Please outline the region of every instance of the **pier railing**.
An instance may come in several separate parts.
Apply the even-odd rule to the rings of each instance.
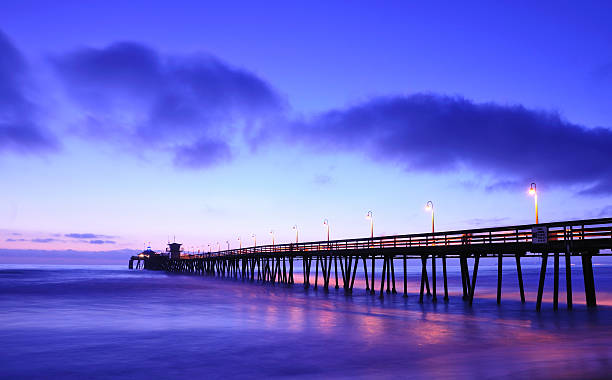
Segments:
[[[214,252],[209,254],[191,255],[195,257],[201,257],[269,253],[295,253],[334,250],[353,250],[395,248],[406,248],[440,246],[484,245],[518,243],[545,244],[557,241],[590,240],[595,239],[612,239],[612,218],[602,218],[559,222],[475,229],[458,230],[437,232],[349,239],[255,246]]]

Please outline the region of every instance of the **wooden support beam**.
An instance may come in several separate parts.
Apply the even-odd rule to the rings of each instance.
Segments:
[[[524,305],[525,302],[525,298],[523,282],[522,269],[521,270],[520,255],[516,253],[515,257],[517,270],[518,281],[521,300],[521,301]]]
[[[386,289],[386,293],[390,293],[391,292],[390,288],[391,276],[392,272],[391,271],[392,267],[391,263],[391,259],[388,255],[386,258],[387,263],[386,280],[387,285]]]
[[[426,265],[425,267],[425,284],[427,295],[431,295],[430,285],[428,276],[427,267]],[[427,261],[428,255],[425,255],[425,259],[427,263]]]
[[[371,293],[372,295],[375,294],[375,252],[374,254],[373,252],[371,262],[372,260],[371,271],[372,269],[371,278]]]
[[[426,270],[426,255],[422,255],[421,258],[422,266],[421,279],[420,284],[420,288],[419,303],[423,303],[424,290],[425,280],[427,275]]]
[[[327,259],[325,256],[321,256],[321,260],[320,258],[321,264],[321,271],[323,278],[323,286],[325,290],[326,288],[326,277]]]
[[[468,299],[471,292],[471,286],[470,275],[469,270],[468,261],[467,257],[464,257],[465,271],[466,281],[466,285],[468,293]]]
[[[356,274],[356,272],[358,265],[359,256],[355,256],[355,260],[353,270],[352,279],[350,285],[350,291],[351,293],[354,285]]]
[[[465,259],[463,255],[459,258],[461,275],[462,282],[463,300],[467,300],[469,293],[467,290],[467,286],[466,282],[467,282],[466,278]]]
[[[334,257],[335,275],[335,288],[337,289],[339,288],[338,281],[338,270],[337,259],[338,259],[337,255],[335,256]]]
[[[366,285],[366,291],[367,293],[370,289],[369,285],[369,281],[367,267],[367,256],[363,256],[362,259],[364,270],[364,274]]]
[[[314,289],[317,289],[318,285],[318,281],[319,265],[320,259],[319,255],[316,256],[315,273],[315,280]]]
[[[436,276],[437,278],[436,271],[436,255],[432,253],[432,260],[431,264],[432,272],[432,287],[433,295],[432,300],[433,302],[437,302],[437,295]]]
[[[469,305],[472,306],[473,302],[473,297],[474,299],[476,281],[478,268],[480,256],[478,252],[475,255],[474,266],[473,270],[472,283],[470,287],[470,294]]]
[[[559,253],[555,251],[554,256],[554,281],[553,302],[553,310],[558,310],[559,280]]]
[[[352,261],[352,256],[350,256],[345,260],[347,260],[346,273],[346,277],[347,281],[345,284],[345,289],[348,291],[350,287],[351,277],[352,265],[353,259]]]
[[[344,265],[344,259],[341,257],[339,258],[341,271],[343,282],[343,287],[345,286],[346,282],[346,277],[345,273],[346,273]]]
[[[384,289],[385,281],[385,277],[387,265],[387,261],[386,256],[383,256],[383,267],[381,277],[380,294],[380,298],[383,298]]]
[[[565,274],[566,280],[567,302],[567,308],[572,310],[573,306],[572,284],[571,279],[571,253],[569,243],[566,245],[565,258]]]
[[[276,283],[277,279],[277,275],[279,278],[280,262],[280,258],[272,258],[272,270],[273,268],[272,275],[272,282],[273,284]]]
[[[500,304],[501,302],[502,279],[502,268],[503,256],[501,252],[499,252],[498,255],[498,266],[497,270],[498,274],[497,285],[497,304]]]
[[[330,278],[331,274],[331,268],[332,260],[331,255],[328,260],[327,274],[326,289],[326,291],[329,287]]]
[[[407,258],[405,254],[403,256],[403,285],[404,289],[403,294],[404,297],[408,297],[407,292]]]
[[[443,255],[442,257],[443,269],[443,273],[444,293],[444,300],[447,301],[449,300],[448,293],[447,274],[446,255]]]
[[[310,255],[308,255],[307,258],[307,263],[306,261],[307,269],[307,287],[311,286],[310,285],[310,276],[312,260],[312,256]]]
[[[537,300],[536,305],[536,311],[540,311],[541,310],[541,306],[544,287],[546,271],[547,262],[548,256],[548,252],[547,254],[546,252],[542,254],[542,260],[538,290]]]
[[[587,252],[582,252],[582,265],[583,273],[585,288],[585,295],[586,299],[587,307],[596,307],[596,297],[594,283],[594,278],[592,264],[592,258],[591,254]]]
[[[395,294],[397,293],[396,288],[395,280],[394,263],[394,257],[393,254],[390,258],[391,267],[392,281],[392,293]]]

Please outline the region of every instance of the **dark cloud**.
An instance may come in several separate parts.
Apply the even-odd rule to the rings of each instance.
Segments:
[[[123,41],[104,48],[82,48],[64,55],[54,57],[51,61],[70,97],[81,109],[83,117],[78,123],[86,126],[88,134],[138,145],[142,150],[147,148],[174,153],[174,162],[181,167],[198,168],[206,167],[232,158],[230,141],[240,131],[247,133],[258,126],[262,119],[276,114],[284,108],[284,102],[268,83],[248,71],[231,66],[209,55],[171,56],[161,54],[145,45]]]
[[[470,169],[497,179],[499,186],[510,186],[515,182],[528,183],[533,180],[554,185],[577,185],[587,187],[585,192],[593,194],[612,194],[612,131],[604,128],[588,128],[565,121],[556,113],[531,110],[521,106],[508,106],[491,103],[475,103],[464,98],[425,94],[407,96],[381,97],[347,108],[334,110],[294,123],[289,136],[311,147],[327,151],[343,150],[362,153],[375,160],[395,163],[409,170],[435,172],[445,172],[462,168]]]
[[[58,239],[50,238],[41,238],[25,239],[21,238],[17,239],[10,238],[6,239],[6,242],[25,242],[44,243],[48,243],[52,242],[63,241]]]
[[[222,141],[214,141],[203,139],[191,145],[180,146],[176,148],[174,162],[176,166],[191,168],[204,168],[212,166],[219,163],[228,161],[232,156],[230,148],[227,144]]]
[[[91,240],[90,239],[89,244],[101,245],[102,244],[116,244],[116,242],[115,241],[107,240]]]
[[[518,181],[501,180],[496,182],[495,182],[485,186],[485,191],[489,192],[502,191],[515,191],[524,188],[526,184]]]
[[[281,123],[286,107],[285,101],[267,82],[251,72],[228,64],[210,55],[196,54],[182,56],[163,54],[145,45],[131,42],[120,42],[101,48],[82,48],[52,57],[50,62],[78,115],[76,122],[79,134],[95,140],[130,146],[134,152],[150,151],[170,154],[176,167],[201,169],[227,162],[235,156],[234,149],[245,142],[253,149],[279,135],[308,147],[328,152],[357,152],[377,161],[400,165],[407,170],[439,173],[465,168],[487,177],[486,191],[515,189],[533,181],[543,184],[576,186],[582,195],[612,195],[612,167],[608,164],[612,156],[612,130],[604,128],[589,128],[564,120],[556,113],[528,109],[523,106],[473,102],[464,98],[431,94],[379,97],[350,107],[334,109],[305,119]],[[22,54],[0,33],[0,150],[37,151],[57,148],[58,142],[36,123],[37,108],[27,97],[28,68]],[[69,238],[106,241],[108,236],[92,234],[65,234]],[[598,69],[599,78],[609,77],[612,65],[607,64]],[[329,183],[329,176],[318,176],[313,181],[319,184]]]
[[[62,241],[57,239],[51,238],[35,238],[30,240],[31,242],[40,243],[47,243],[59,241]]]
[[[9,151],[23,153],[37,153],[56,150],[59,144],[54,136],[37,123],[36,118],[38,107],[28,99],[25,90],[29,83],[29,75],[27,63],[19,51],[0,30],[0,152]]]
[[[87,239],[106,238],[110,236],[101,235],[90,233],[70,233],[64,235],[65,237],[79,239]]]

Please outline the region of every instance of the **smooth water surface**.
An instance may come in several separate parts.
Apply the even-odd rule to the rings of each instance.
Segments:
[[[594,312],[585,309],[580,267],[573,268],[576,308],[570,312],[565,309],[564,292],[558,312],[551,309],[552,271],[548,278],[543,311],[538,314],[533,310],[539,263],[524,266],[528,303],[523,305],[518,301],[515,269],[509,261],[504,271],[503,303],[499,307],[495,301],[496,272],[493,266],[482,265],[478,273],[477,298],[472,309],[461,300],[457,267],[449,264],[451,300],[446,304],[442,298],[442,279],[438,280],[439,301],[434,305],[429,297],[423,305],[418,303],[418,268],[409,266],[409,298],[399,293],[381,298],[366,293],[360,276],[352,296],[346,297],[341,289],[306,290],[299,284],[292,286],[262,284],[234,279],[166,274],[161,272],[129,271],[123,266],[0,266],[0,378],[212,378],[313,377],[336,378],[354,377],[475,378],[608,378],[612,376],[612,309],[610,305],[612,286],[612,264],[602,259],[594,263],[599,306]],[[401,264],[398,260],[396,270],[398,292],[403,290]],[[565,288],[562,268],[561,285]]]

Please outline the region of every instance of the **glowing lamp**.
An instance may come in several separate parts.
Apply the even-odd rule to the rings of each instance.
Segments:
[[[529,194],[531,195],[535,195],[536,193],[536,184],[534,183],[532,183],[528,191]]]
[[[534,196],[535,206],[535,218],[536,224],[539,224],[538,207],[538,197],[536,187],[536,183],[531,183],[530,185],[529,192],[528,190],[529,195]]]

